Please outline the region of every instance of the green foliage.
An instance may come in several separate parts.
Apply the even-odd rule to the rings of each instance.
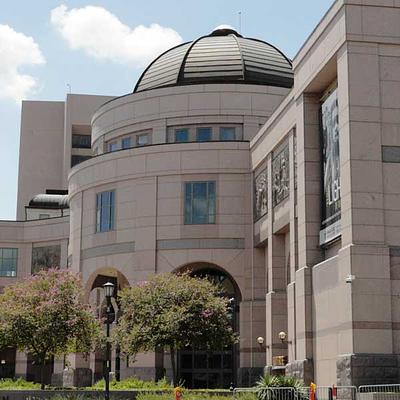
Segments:
[[[25,390],[38,389],[40,388],[40,384],[32,383],[34,382],[29,382],[21,378],[17,379],[1,379],[0,382],[0,390]]]
[[[182,396],[182,400],[231,400],[231,396],[220,395],[216,395],[211,391],[205,391],[201,393],[191,392],[184,392]],[[137,396],[137,400],[171,400],[174,396],[168,393],[159,394],[151,393],[141,393]]]
[[[164,378],[156,382],[152,381],[144,381],[139,379],[135,377],[130,377],[120,381],[119,382],[115,380],[110,381],[110,390],[125,390],[138,389],[161,390],[172,390],[173,386],[167,382],[168,381]],[[105,384],[104,379],[103,379],[96,382],[92,387],[87,389],[95,389],[104,390]]]
[[[122,315],[115,330],[116,339],[124,353],[134,356],[140,352],[153,351],[158,348],[170,348],[172,364],[175,379],[174,355],[175,351],[189,346],[198,348],[221,349],[237,341],[237,337],[234,333],[230,324],[228,312],[228,300],[222,297],[220,289],[206,279],[194,278],[186,274],[179,275],[167,273],[151,276],[149,280],[133,287],[124,289],[120,295]]]
[[[257,396],[259,400],[273,400],[278,399],[282,397],[278,392],[273,390],[277,388],[293,388],[293,391],[288,391],[285,395],[285,399],[290,400],[292,395],[298,400],[307,399],[308,397],[308,393],[305,388],[303,380],[291,376],[279,375],[273,376],[269,375],[265,375],[258,380],[256,384],[256,388]]]
[[[237,400],[258,400],[257,394],[254,390],[254,392],[239,392],[234,395],[234,399]]]
[[[82,394],[70,393],[66,394],[65,393],[61,394],[55,394],[57,395],[51,397],[50,399],[53,400],[101,400],[105,397],[101,396],[95,396],[88,394]]]
[[[66,270],[50,269],[41,271],[37,274],[7,287],[0,298],[0,348],[15,347],[22,351],[30,353],[43,368],[45,361],[54,356],[60,356],[73,352],[86,353],[90,351],[101,332],[99,323],[90,309],[82,300],[83,294],[83,289],[79,276]]]

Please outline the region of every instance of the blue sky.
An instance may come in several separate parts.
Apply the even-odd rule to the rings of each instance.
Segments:
[[[16,0],[2,2],[0,19],[0,219],[15,219],[18,174],[20,114],[20,99],[41,100],[64,100],[70,83],[73,93],[121,95],[131,91],[145,65],[163,49],[181,41],[188,41],[209,33],[218,25],[228,24],[238,28],[238,11],[242,14],[241,32],[244,36],[262,39],[280,48],[288,57],[292,58],[330,6],[333,0],[246,0],[205,0],[201,1],[151,0],[142,1],[132,0],[70,0],[65,2],[54,0]],[[104,21],[103,28],[99,29],[99,21]],[[140,24],[146,28],[136,29]]]

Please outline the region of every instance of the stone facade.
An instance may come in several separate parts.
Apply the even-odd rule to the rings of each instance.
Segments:
[[[23,220],[25,206],[32,196],[52,187],[68,190],[70,215],[33,221],[0,222],[0,248],[18,248],[17,280],[30,274],[33,248],[60,245],[60,266],[82,273],[88,300],[100,310],[104,299],[100,286],[107,280],[115,282],[118,289],[137,283],[153,273],[182,271],[188,268],[218,272],[230,288],[236,302],[234,321],[241,341],[231,354],[217,354],[230,365],[231,375],[222,366],[214,372],[227,388],[232,378],[234,385],[251,385],[263,371],[281,371],[321,385],[352,385],[395,382],[399,378],[400,330],[399,276],[400,238],[400,90],[400,5],[393,1],[336,0],[293,60],[294,88],[244,82],[208,83],[157,88],[116,98],[68,95],[66,103],[25,103],[22,110],[21,147],[21,160],[17,216]],[[186,183],[212,182],[215,194],[211,224],[185,224]],[[123,358],[121,376],[134,374],[153,379],[170,370],[168,355],[161,352],[140,355],[134,364]],[[27,132],[30,128],[39,130],[42,123],[56,132],[46,145],[57,147],[57,157],[41,158],[43,147],[31,145]],[[98,193],[113,192],[114,224],[108,231],[98,232]],[[89,125],[94,157],[70,168],[71,156],[87,156],[71,146],[73,135],[86,134]],[[89,371],[101,377],[102,354],[92,354],[89,360],[74,354],[70,361],[75,371]],[[199,128],[209,128],[212,141],[175,141],[177,131],[186,130],[187,137],[194,139]],[[122,140],[148,134],[148,145],[122,149]],[[36,177],[30,172],[37,157],[53,174]],[[236,140],[218,140],[222,127],[234,130]],[[23,354],[16,353],[16,374],[25,374]],[[209,363],[198,355],[186,354],[194,364]],[[16,281],[13,277],[2,277],[1,287]],[[64,366],[55,361],[54,372],[59,374]],[[116,142],[119,151],[109,151]],[[208,383],[214,377],[204,372]],[[205,385],[197,375],[194,382]],[[184,372],[183,358],[179,366]]]

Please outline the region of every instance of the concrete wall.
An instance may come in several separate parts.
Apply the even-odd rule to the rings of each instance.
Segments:
[[[3,287],[12,283],[21,278],[25,278],[31,274],[32,256],[32,248],[35,246],[48,246],[57,244],[61,245],[61,254],[60,267],[67,268],[67,262],[69,227],[69,217],[61,217],[44,220],[38,220],[22,222],[0,221],[0,247],[5,247],[18,248],[17,275],[15,278],[7,277],[0,277],[0,286]]]
[[[80,126],[84,126],[88,127],[90,132],[91,119],[95,111],[104,103],[114,98],[111,96],[89,95],[73,94],[67,94],[65,105],[64,125],[63,128],[64,132],[63,155],[62,154],[63,162],[62,188],[67,188],[68,186],[67,180],[68,174],[71,168],[71,145],[73,125]],[[75,149],[74,154],[80,154]],[[88,153],[81,151],[82,155]]]
[[[295,84],[293,90],[273,114],[251,143],[252,164],[254,169],[265,163],[291,129],[295,129],[297,142],[296,159],[297,189],[293,195],[295,200],[294,210],[286,206],[296,216],[290,226],[290,237],[297,236],[297,259],[295,279],[286,289],[288,301],[289,360],[294,359],[288,370],[305,377],[297,370],[303,359],[313,361],[314,377],[319,384],[331,384],[338,380],[341,384],[364,383],[371,373],[383,381],[393,381],[395,372],[385,369],[383,362],[397,372],[397,361],[391,361],[384,355],[392,355],[398,347],[397,322],[397,259],[399,238],[398,219],[399,174],[398,107],[399,55],[400,33],[397,29],[400,16],[399,6],[393,2],[369,3],[348,0],[335,2],[294,59]],[[342,206],[342,239],[321,249],[318,239],[321,218],[319,212],[321,199],[319,125],[318,116],[320,99],[324,91],[336,79],[338,88]],[[279,238],[267,234],[274,228],[275,210],[271,210],[264,218],[255,224],[254,234],[271,254],[279,253],[281,246]],[[266,268],[275,268],[280,264],[269,259]],[[348,275],[355,275],[353,283],[345,284]],[[344,355],[355,353],[358,360]],[[374,365],[374,370],[367,369]]]
[[[62,185],[63,164],[62,166],[63,152],[64,128],[64,102],[23,101],[22,105],[21,118],[21,129],[19,163],[18,193],[17,210],[17,220],[25,220],[25,211],[24,207],[29,203],[33,196],[39,193],[45,193],[45,189],[60,189]]]
[[[241,326],[241,368],[264,367],[265,360],[255,338],[265,335],[264,279],[258,279],[263,274],[262,257],[252,254],[252,228],[251,177],[249,171],[249,150],[248,143],[241,142],[166,144],[119,151],[98,156],[74,168],[69,175],[70,205],[71,209],[70,250],[73,270],[80,271],[89,292],[96,274],[108,274],[116,270],[125,277],[130,284],[143,280],[151,273],[176,271],[187,265],[201,263],[216,265],[229,273],[238,285],[242,299],[240,316]],[[217,204],[216,209],[216,223],[209,225],[185,225],[183,219],[184,181],[216,181]],[[105,190],[115,190],[116,206],[115,231],[95,233],[95,194]],[[138,360],[134,367],[143,367]]]
[[[99,154],[103,152],[104,144],[124,135],[140,132],[152,132],[152,144],[167,142],[167,132],[170,127],[207,124],[238,124],[242,126],[244,140],[250,140],[279,104],[287,93],[289,89],[256,85],[232,84],[209,84],[207,85],[195,85],[156,89],[140,93],[135,93],[117,98],[101,107],[94,115],[92,121],[93,132],[92,147],[98,149]]]

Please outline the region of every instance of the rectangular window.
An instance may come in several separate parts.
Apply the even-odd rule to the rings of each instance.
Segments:
[[[17,268],[18,250],[17,248],[0,248],[0,277],[16,277],[17,272]]]
[[[178,129],[176,130],[175,131],[175,142],[188,142],[189,140],[189,134],[188,129]]]
[[[147,145],[149,141],[148,134],[144,134],[142,135],[138,135],[137,138],[137,146],[143,146]]]
[[[215,223],[216,205],[216,199],[215,188],[216,184],[213,180],[209,182],[185,182],[185,190],[184,219],[185,224],[211,224]]]
[[[108,144],[108,148],[109,152],[113,152],[117,150],[118,150],[118,143],[116,142],[112,142]]]
[[[115,191],[107,191],[96,194],[96,232],[103,232],[110,231],[114,229],[114,225],[115,211],[114,212],[115,205]]]
[[[77,155],[72,155],[71,158],[71,167],[73,167],[78,164],[91,158],[91,156]]]
[[[221,127],[220,130],[220,135],[219,139],[223,141],[231,141],[236,140],[235,129],[234,127]]]
[[[72,148],[86,148],[90,149],[91,147],[91,136],[89,135],[76,134],[72,134]]]
[[[209,127],[199,127],[201,128],[197,128],[197,134],[196,138],[198,142],[212,141],[212,129]]]
[[[122,149],[126,149],[131,147],[131,137],[125,137],[127,138],[123,138],[121,144],[122,142]]]

